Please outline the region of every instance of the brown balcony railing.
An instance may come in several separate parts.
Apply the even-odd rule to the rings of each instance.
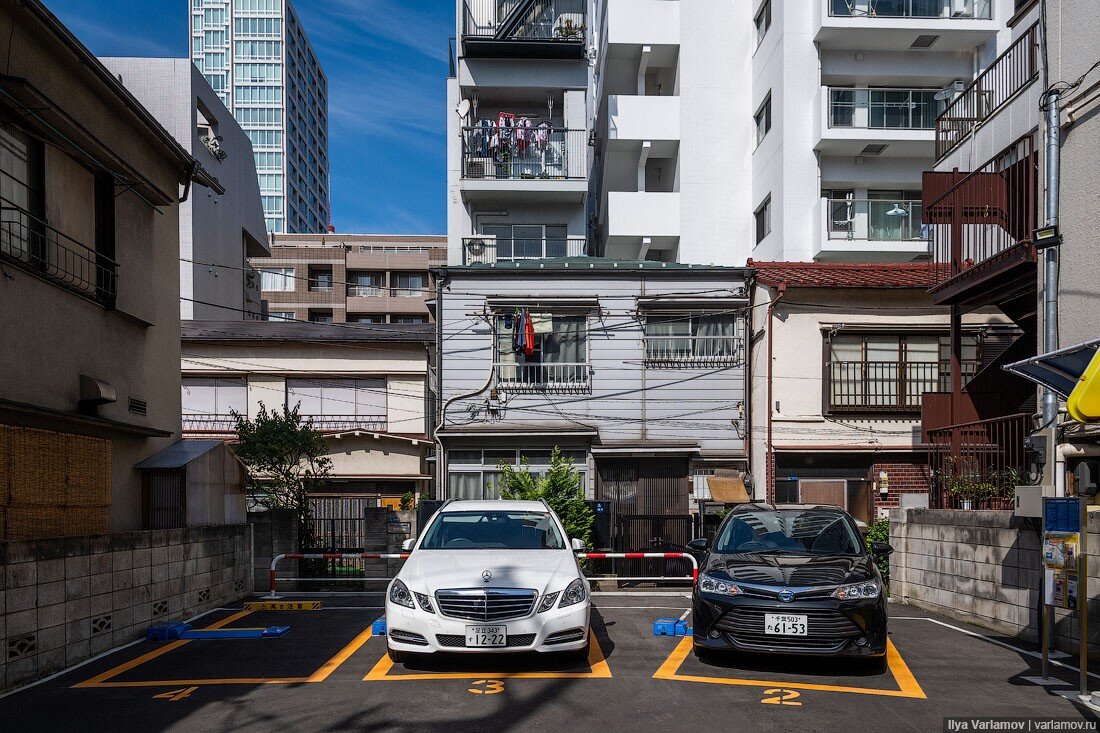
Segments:
[[[924,200],[923,221],[931,227],[931,249],[939,285],[1014,248],[1030,246],[1032,234],[1037,224],[1038,161],[1031,137],[1025,137],[973,172],[925,172],[923,186]]]
[[[826,364],[826,383],[827,407],[832,412],[921,412],[922,393],[950,391],[950,366],[948,362],[850,361],[833,361]],[[962,362],[964,384],[977,373],[980,363],[974,359]]]
[[[119,266],[117,262],[94,249],[60,232],[9,200],[0,198],[0,260],[15,266],[110,308],[114,307],[117,290]]]
[[[511,262],[523,260],[534,260],[555,257],[579,257],[585,255],[586,241],[584,237],[504,238],[488,236],[476,236],[463,239],[464,264],[492,264],[498,262]]]
[[[992,115],[1038,77],[1039,71],[1039,33],[1037,24],[1031,27],[983,72],[956,98],[946,107],[936,120],[936,155],[939,160],[965,139],[974,128]]]
[[[969,422],[928,431],[931,486],[930,503],[935,508],[974,509],[1012,509],[1014,504],[1014,489],[1026,474],[1024,439],[1029,434],[1031,417],[1027,414],[1015,414],[999,418]]]

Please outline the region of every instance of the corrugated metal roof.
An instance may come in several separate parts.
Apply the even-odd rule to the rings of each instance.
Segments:
[[[214,440],[182,440],[144,460],[134,466],[139,469],[178,468],[185,466],[221,444],[222,446],[222,441]]]
[[[183,321],[180,326],[183,341],[244,341],[358,343],[380,342],[399,343],[433,343],[435,339],[435,324],[365,324],[313,323],[274,321]]]

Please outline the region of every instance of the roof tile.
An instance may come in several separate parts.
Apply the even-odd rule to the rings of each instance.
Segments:
[[[748,266],[757,270],[756,280],[765,285],[773,286],[784,285],[788,287],[881,288],[901,288],[928,289],[944,279],[940,269],[946,266],[925,262],[891,263],[777,262],[759,262],[749,259]]]

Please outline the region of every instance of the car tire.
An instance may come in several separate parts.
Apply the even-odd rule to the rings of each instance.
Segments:
[[[561,653],[562,659],[570,663],[581,665],[587,665],[591,647],[591,640],[589,639],[582,648]]]

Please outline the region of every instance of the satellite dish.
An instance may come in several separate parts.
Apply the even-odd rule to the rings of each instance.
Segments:
[[[953,97],[954,93],[954,89],[951,87],[947,87],[935,93],[933,98],[938,101],[948,101]]]
[[[471,109],[471,102],[467,99],[461,100],[456,109],[458,116],[462,118],[466,118],[469,114]]]

